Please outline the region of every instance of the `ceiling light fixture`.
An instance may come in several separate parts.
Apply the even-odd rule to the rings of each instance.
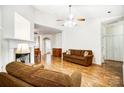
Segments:
[[[111,13],[111,11],[107,11],[107,13]]]
[[[69,16],[66,21],[65,20],[64,26],[71,27],[78,25],[77,24],[74,20],[74,15],[73,17],[72,10],[71,9],[72,5],[69,5]]]

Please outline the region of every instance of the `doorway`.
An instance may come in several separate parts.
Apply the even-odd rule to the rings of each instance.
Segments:
[[[50,54],[52,50],[51,45],[51,40],[49,38],[45,38],[43,39],[44,41],[44,54]]]
[[[109,60],[123,62],[123,55],[124,55],[122,51],[123,51],[123,47],[124,43],[123,45],[124,39],[123,41],[124,37],[123,30],[124,30],[124,26],[123,21],[116,21],[118,22],[104,25],[104,29],[102,33],[102,56],[103,62],[104,64],[105,60]]]

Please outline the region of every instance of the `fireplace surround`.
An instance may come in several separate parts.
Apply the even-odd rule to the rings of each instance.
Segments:
[[[34,50],[35,42],[33,41],[28,40],[24,40],[12,38],[5,38],[5,39],[8,43],[8,50],[7,48],[8,52],[8,56],[6,56],[7,60],[8,59],[7,62],[11,62],[17,60],[16,55],[17,57],[20,56],[15,54],[17,54],[16,51],[18,47],[18,44],[23,43],[24,43],[28,44],[30,52],[30,54],[28,54],[29,55],[29,61],[30,63],[34,63]],[[24,54],[26,55],[28,55],[26,54]],[[26,62],[27,62],[27,61],[26,60]],[[8,57],[8,58],[7,58],[7,57]]]

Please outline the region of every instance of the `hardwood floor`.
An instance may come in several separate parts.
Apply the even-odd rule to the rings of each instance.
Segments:
[[[82,81],[81,86],[84,87],[120,87],[124,86],[122,84],[122,67],[119,64],[117,68],[117,64],[120,62],[116,63],[118,62],[115,63],[111,62],[107,62],[101,66],[94,64],[88,67],[83,66],[69,62],[65,61],[64,62],[61,58],[57,57],[51,57],[51,55],[49,54],[45,56],[42,56],[42,60],[41,64],[44,64],[45,68],[45,69],[49,69],[51,70],[60,72],[70,75],[75,71],[77,71],[81,72],[82,76]],[[116,67],[114,67],[115,64]],[[119,70],[117,69],[121,69],[121,70]],[[113,64],[113,66],[111,65]]]
[[[105,60],[105,62],[102,66],[103,68],[110,72],[112,72],[112,74],[114,74],[116,76],[120,77],[120,81],[119,79],[120,84],[118,85],[123,85],[123,70],[122,72],[123,68],[122,70],[123,62],[119,61],[117,61]]]

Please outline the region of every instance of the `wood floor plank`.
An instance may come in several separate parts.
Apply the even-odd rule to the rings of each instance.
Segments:
[[[84,87],[120,87],[124,86],[122,84],[122,63],[117,62],[115,63],[114,63],[110,61],[107,62],[101,66],[100,65],[92,64],[91,66],[87,67],[72,63],[71,62],[63,61],[62,58],[56,57],[52,57],[49,55],[50,56],[45,55],[47,56],[42,56],[42,60],[41,65],[42,63],[45,67],[45,69],[49,69],[51,70],[60,72],[70,75],[75,71],[77,71],[81,72],[82,76],[81,86]]]

